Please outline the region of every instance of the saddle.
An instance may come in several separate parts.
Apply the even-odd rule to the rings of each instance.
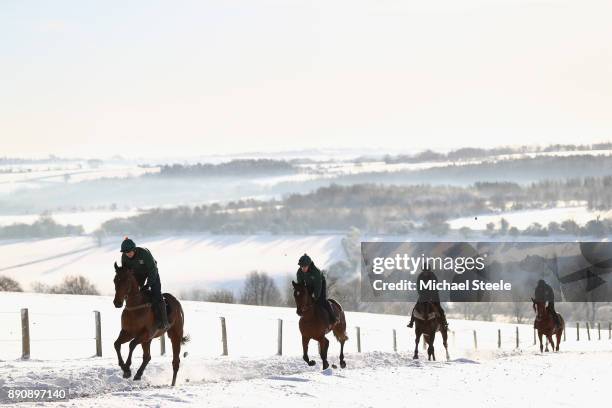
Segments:
[[[141,292],[144,296],[148,303],[154,304],[153,303],[153,297],[150,289],[146,288],[148,289],[141,289]],[[168,295],[164,293],[163,292],[162,297],[166,306],[166,308],[167,316],[170,317],[172,309],[171,308],[170,303],[167,298],[166,295]]]
[[[418,303],[416,307],[414,308],[413,313],[414,318],[420,320],[426,321],[435,319],[440,317],[439,312],[435,310],[431,304],[427,303]]]

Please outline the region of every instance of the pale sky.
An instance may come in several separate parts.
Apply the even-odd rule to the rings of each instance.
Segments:
[[[0,156],[49,154],[95,156],[119,154],[142,157],[348,147],[410,149],[529,144],[584,143],[612,140],[612,0],[343,0],[57,1],[3,0],[0,5]]]

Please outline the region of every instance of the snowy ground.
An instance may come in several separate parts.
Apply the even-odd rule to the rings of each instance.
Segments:
[[[449,321],[452,333],[449,339],[450,361],[446,361],[440,340],[436,344],[438,362],[425,361],[425,352],[421,349],[421,359],[413,362],[414,335],[405,326],[407,317],[347,312],[349,340],[345,349],[347,369],[321,371],[316,345],[310,344],[310,356],[317,361],[317,366],[309,367],[300,359],[301,347],[295,309],[185,302],[186,328],[192,339],[184,348],[189,356],[183,358],[176,388],[168,387],[171,377],[171,355],[160,356],[158,341],[152,347],[153,359],[140,382],[122,379],[111,344],[118,330],[119,310],[113,308],[109,297],[3,293],[0,299],[0,353],[0,387],[69,387],[72,399],[56,406],[159,406],[256,407],[265,406],[354,407],[422,405],[428,403],[483,407],[550,406],[579,406],[586,400],[600,399],[612,373],[612,344],[606,324],[602,325],[601,340],[596,330],[591,330],[589,342],[584,324],[577,342],[575,323],[568,322],[567,338],[561,345],[561,353],[541,353],[534,347],[531,325],[455,320]],[[19,310],[22,306],[29,308],[32,341],[31,361],[20,360],[20,341]],[[102,313],[103,358],[93,357],[93,309]],[[222,357],[219,316],[224,316],[227,322],[229,356]],[[283,356],[276,356],[277,319],[284,320]],[[338,344],[330,335],[330,363],[338,363]],[[356,325],[361,328],[362,354],[356,351]],[[140,363],[141,354],[138,348],[134,356],[133,373]],[[393,349],[392,334],[396,329],[397,353]],[[519,349],[516,348],[516,327],[519,331]],[[477,331],[477,347],[473,341],[473,330]],[[497,343],[498,329],[501,334],[501,349]]]
[[[271,358],[256,365],[257,375],[251,378],[232,380],[209,380],[205,378],[173,388],[154,385],[131,386],[125,384],[123,389],[55,404],[56,406],[101,407],[172,407],[176,406],[221,407],[368,407],[439,406],[506,407],[554,406],[571,407],[583,406],[586,400],[603,404],[605,399],[604,392],[612,375],[612,366],[608,363],[612,353],[608,352],[562,353],[553,355],[513,354],[482,362],[466,359],[457,359],[446,362],[413,361],[408,354],[369,353],[353,357],[351,369],[321,372],[314,368],[307,368],[299,359]],[[108,370],[100,368],[87,377],[92,382],[112,380],[121,383],[123,379],[108,374]],[[233,371],[248,373],[248,364],[231,364]],[[201,362],[214,372],[217,367],[209,362]]]

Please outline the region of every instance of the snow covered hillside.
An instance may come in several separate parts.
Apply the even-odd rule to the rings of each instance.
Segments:
[[[607,324],[602,326],[601,341],[597,330],[591,330],[589,342],[584,327],[577,342],[575,324],[568,322],[568,332],[559,354],[540,354],[534,344],[531,326],[487,322],[452,320],[449,342],[450,360],[446,361],[440,339],[436,343],[438,362],[427,362],[422,348],[420,361],[413,361],[414,335],[405,326],[407,317],[347,312],[349,340],[345,350],[348,369],[321,372],[316,344],[310,343],[310,355],[318,362],[316,367],[308,367],[301,359],[301,343],[294,309],[191,302],[183,302],[190,341],[184,348],[188,355],[182,359],[177,388],[168,387],[171,377],[171,352],[160,357],[159,340],[152,346],[153,358],[141,382],[122,379],[112,344],[118,332],[120,310],[113,307],[110,297],[1,293],[0,298],[0,370],[0,387],[62,386],[70,388],[72,399],[68,406],[183,406],[189,404],[214,407],[235,406],[336,406],[347,407],[420,405],[429,401],[477,406],[532,406],[538,402],[548,406],[558,401],[567,406],[576,406],[586,394],[597,398],[605,380],[612,375],[612,368],[606,363],[612,356],[612,347]],[[31,340],[31,360],[20,360],[21,333],[19,309],[29,308]],[[91,357],[95,352],[93,310],[101,311],[103,357]],[[229,356],[221,356],[220,316],[226,317]],[[276,356],[278,318],[283,320],[283,356]],[[338,363],[338,344],[330,335],[330,363]],[[357,351],[357,327],[360,327],[362,352]],[[140,365],[141,352],[137,348],[133,365]],[[398,353],[393,350],[393,329],[396,333]],[[519,348],[516,348],[516,327],[519,327]],[[498,329],[501,334],[501,347],[498,349]],[[478,336],[474,346],[474,330]]]
[[[246,275],[253,270],[263,271],[276,278],[284,280],[288,274],[293,275],[297,268],[297,260],[306,250],[322,268],[345,258],[341,242],[343,235],[284,236],[280,235],[236,236],[201,234],[176,237],[157,237],[142,241],[136,240],[138,244],[150,249],[158,262],[163,290],[178,293],[187,288],[211,288],[221,286],[236,289],[240,287]],[[0,274],[8,276],[19,282],[25,290],[29,290],[31,282],[57,284],[67,275],[83,275],[96,285],[101,294],[109,294],[113,292],[114,261],[120,262],[119,247],[122,237],[107,240],[99,247],[92,237],[67,237],[61,238],[34,240],[4,241],[0,243]]]

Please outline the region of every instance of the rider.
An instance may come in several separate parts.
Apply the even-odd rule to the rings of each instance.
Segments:
[[[437,281],[436,275],[426,266],[422,268],[422,272],[417,276],[417,289],[419,296],[417,304],[422,303],[430,302],[439,313],[442,320],[442,324],[444,328],[448,329],[448,324],[445,313],[440,303],[439,294],[437,289],[430,290],[422,289],[422,282]],[[415,320],[414,313],[416,303],[412,310],[410,322],[407,327],[412,328]]]
[[[326,286],[326,282],[325,278],[319,269],[315,265],[311,258],[306,254],[305,254],[299,258],[298,264],[300,267],[297,272],[297,280],[298,284],[303,284],[308,288],[314,299],[318,303],[328,312],[330,319],[330,324],[336,324],[337,319],[327,299]]]
[[[560,322],[559,317],[555,310],[554,305],[554,292],[551,286],[547,284],[544,280],[540,279],[535,289],[534,298],[537,302],[548,302],[547,308],[548,312],[552,315],[554,321],[557,327],[560,327]],[[534,320],[534,328],[536,328],[536,323]]]
[[[146,283],[139,289],[149,288],[152,296],[152,301],[153,311],[159,328],[163,330],[168,330],[169,326],[165,304],[161,292],[161,284],[158,272],[157,263],[148,249],[137,247],[133,241],[126,236],[121,245],[122,258],[121,261],[123,266],[133,270],[146,276]]]

